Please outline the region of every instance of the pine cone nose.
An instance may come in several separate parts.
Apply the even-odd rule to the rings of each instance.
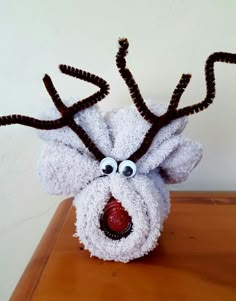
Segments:
[[[111,198],[109,202],[106,205],[104,209],[104,214],[102,220],[102,224],[106,226],[106,229],[111,231],[114,233],[121,234],[126,232],[131,226],[132,225],[131,218],[128,213],[123,207],[120,202],[118,202],[115,198]]]

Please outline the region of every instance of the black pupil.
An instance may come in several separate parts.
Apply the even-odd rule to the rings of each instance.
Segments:
[[[133,169],[129,166],[125,166],[124,170],[123,171],[123,175],[127,177],[131,176],[133,172]]]
[[[104,168],[102,170],[104,174],[111,174],[113,171],[113,167],[111,165],[108,165],[104,166]]]

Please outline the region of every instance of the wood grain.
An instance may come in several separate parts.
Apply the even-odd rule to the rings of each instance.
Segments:
[[[27,266],[19,282],[10,299],[10,301],[26,301],[31,300],[32,295],[37,285],[43,271],[47,263],[59,234],[67,216],[72,203],[72,199],[68,199],[61,202],[52,219],[35,252]]]
[[[41,270],[35,274],[34,285],[30,290],[26,288],[26,294],[24,298],[15,291],[14,300],[52,301],[95,300],[113,301],[128,300],[202,300],[236,300],[236,192],[185,192],[174,192],[172,196],[172,204],[171,213],[165,223],[164,230],[158,246],[155,250],[145,257],[131,262],[127,264],[102,261],[96,258],[90,258],[89,252],[83,249],[77,238],[73,238],[75,217],[75,212],[71,204],[71,200],[67,200],[67,206],[64,213],[64,223],[60,227],[59,233],[54,237],[55,232],[51,231],[51,237],[54,242],[49,244],[49,249],[44,244],[44,252],[48,253],[46,261],[41,261]],[[37,265],[38,255],[36,251],[24,278],[29,279],[27,275]],[[27,280],[22,283],[27,287]],[[22,286],[20,281],[17,290]],[[45,258],[42,251],[41,256]]]

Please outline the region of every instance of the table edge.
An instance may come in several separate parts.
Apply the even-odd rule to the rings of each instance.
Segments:
[[[48,261],[53,248],[63,226],[72,205],[73,198],[68,198],[60,203],[38,245],[23,273],[18,283],[9,300],[10,301],[18,301],[22,300],[27,301],[31,299],[46,265]]]
[[[27,301],[31,299],[43,272],[46,266],[57,239],[72,206],[73,198],[68,198],[61,202],[56,211],[47,229],[39,243],[34,253],[22,275],[9,301],[20,301],[22,300]],[[236,191],[170,191],[172,201],[181,203],[185,203],[218,204],[225,205],[236,204]]]

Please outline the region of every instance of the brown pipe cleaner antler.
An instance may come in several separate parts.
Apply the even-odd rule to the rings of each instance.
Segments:
[[[236,64],[236,54],[234,54],[223,52],[216,52],[209,56],[206,62],[205,67],[206,97],[200,102],[191,106],[184,107],[177,110],[180,99],[182,95],[189,83],[192,75],[187,74],[183,74],[179,82],[174,91],[166,113],[160,116],[157,116],[150,111],[144,102],[137,84],[134,79],[132,74],[126,66],[126,62],[125,58],[128,52],[129,43],[127,39],[119,39],[119,49],[116,58],[116,64],[121,75],[129,89],[131,97],[140,114],[152,125],[146,134],[140,146],[128,159],[135,162],[138,160],[146,153],[160,129],[175,119],[197,113],[207,108],[213,101],[215,97],[215,86],[214,63],[217,62],[231,63]]]
[[[221,52],[217,52],[210,55],[206,62],[205,69],[206,93],[206,97],[200,102],[191,106],[187,106],[183,108],[177,109],[182,95],[189,83],[191,78],[191,74],[183,74],[173,93],[166,113],[160,116],[155,115],[147,106],[142,96],[138,86],[134,79],[132,74],[126,66],[126,60],[125,58],[128,53],[129,44],[127,39],[119,39],[119,48],[116,57],[116,64],[121,75],[129,89],[131,97],[135,105],[141,116],[152,125],[146,134],[140,146],[128,159],[135,162],[141,158],[148,150],[151,145],[153,140],[158,133],[160,129],[175,119],[197,113],[207,108],[213,101],[215,97],[215,85],[214,62],[236,63],[236,54]],[[93,74],[65,65],[60,65],[59,67],[62,73],[80,79],[98,86],[100,90],[88,97],[68,107],[63,103],[52,82],[49,76],[45,75],[43,79],[44,84],[56,107],[63,117],[53,120],[41,120],[26,116],[20,115],[10,115],[0,117],[0,126],[15,124],[21,124],[43,130],[48,130],[57,129],[66,126],[70,127],[79,137],[96,159],[100,161],[105,157],[81,126],[74,121],[74,115],[79,112],[89,107],[102,100],[109,93],[109,86],[105,80]]]
[[[52,82],[51,78],[46,74],[43,79],[44,84],[54,104],[60,113],[61,113],[62,117],[54,120],[41,120],[27,116],[15,114],[14,115],[2,116],[0,118],[0,126],[15,124],[19,124],[43,130],[49,130],[61,128],[67,126],[71,128],[79,137],[88,149],[94,156],[98,161],[102,160],[105,156],[98,148],[81,126],[77,124],[74,120],[74,115],[81,111],[86,109],[92,106],[96,103],[102,100],[109,92],[109,86],[106,81],[99,77],[93,74],[68,66],[64,65],[60,65],[59,67],[62,73],[75,77],[98,86],[101,89],[89,97],[77,102],[68,108],[62,101]]]

